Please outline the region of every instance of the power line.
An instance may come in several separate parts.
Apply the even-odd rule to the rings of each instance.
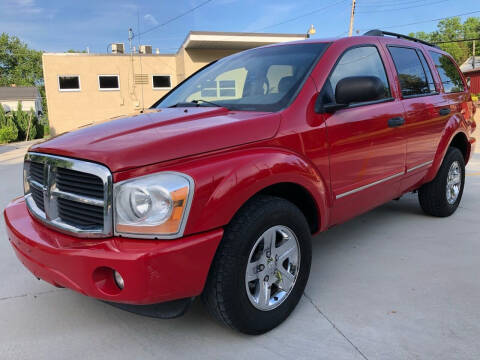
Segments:
[[[392,28],[402,27],[419,24],[448,19],[458,17],[469,15],[477,13],[480,13],[480,10],[476,11],[474,11],[466,13],[459,14],[446,17],[438,18],[427,20],[409,23],[396,25],[379,26],[375,26],[371,27],[368,29],[364,28],[362,29],[356,29],[360,31],[369,30],[373,28],[387,29]]]
[[[155,30],[168,24],[186,15],[187,15],[201,7],[209,3],[214,0],[205,0],[205,1],[192,8],[191,8],[184,12],[162,23],[144,31],[137,34],[134,34],[133,38],[136,37],[140,36]]]
[[[433,1],[431,0],[410,0],[404,1],[400,4],[396,0],[394,1],[388,1],[372,2],[368,2],[362,1],[361,6],[362,8],[367,7],[369,8],[374,7],[376,8],[390,6],[398,5],[396,6],[403,5],[417,4],[419,5],[424,1]]]
[[[474,38],[470,39],[462,39],[456,40],[442,41],[434,42],[434,44],[438,44],[451,43],[462,42],[475,41],[480,40],[480,38]]]
[[[432,5],[436,5],[437,4],[446,2],[452,0],[440,0],[442,1],[438,1],[412,6],[404,7],[388,9],[373,10],[367,11],[359,11],[358,13],[368,14],[372,13],[387,12],[402,10],[410,9],[415,8]]]
[[[254,30],[255,32],[264,30],[268,28],[274,27],[280,25],[297,20],[298,19],[302,18],[321,11],[346,2],[348,0],[341,0],[323,7],[322,7],[300,15],[293,18],[288,19],[281,22],[270,25],[267,26],[259,29]]]

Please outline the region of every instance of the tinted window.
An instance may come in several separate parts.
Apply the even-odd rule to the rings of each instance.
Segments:
[[[344,78],[356,76],[374,76],[379,78],[383,82],[385,89],[384,98],[390,98],[390,91],[384,66],[378,51],[376,47],[372,46],[363,46],[350,49],[343,54],[329,78],[327,85],[329,88],[328,92],[331,92],[330,98],[331,96],[330,102],[334,102],[333,98],[334,91],[338,82]]]
[[[445,92],[448,93],[461,92],[465,90],[461,76],[458,71],[457,68],[450,58],[446,56],[436,52],[430,51],[430,54],[436,66],[438,72],[440,76]]]
[[[399,47],[394,47],[390,46],[389,50],[394,62],[397,72],[403,97],[422,95],[431,93],[428,82],[426,73],[418,55],[415,49]]]
[[[154,75],[152,76],[153,88],[169,88],[171,87],[171,83],[170,76],[166,75]]]
[[[100,89],[108,89],[112,90],[119,89],[119,80],[117,75],[111,75],[113,76],[107,75],[100,75],[99,78],[99,85]]]
[[[208,66],[191,76],[157,103],[157,107],[188,106],[194,101],[200,101],[201,106],[223,106],[233,110],[262,111],[277,111],[287,106],[295,96],[300,87],[311,70],[313,65],[319,58],[328,44],[323,43],[291,44],[252,49],[223,58]]]
[[[78,90],[80,89],[80,84],[79,77],[77,76],[59,76],[59,89],[67,91]]]
[[[431,70],[427,62],[423,53],[417,49],[417,53],[420,59],[426,75],[430,92],[435,92],[437,91],[433,78]]]

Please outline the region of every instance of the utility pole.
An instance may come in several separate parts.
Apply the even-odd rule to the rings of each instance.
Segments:
[[[132,52],[132,46],[133,32],[131,28],[129,28],[128,33],[128,38],[129,42],[130,52]]]
[[[475,52],[476,48],[476,43],[474,39],[473,41],[473,55],[472,64],[472,68],[475,69],[476,63],[475,65],[476,60],[475,56],[476,50]]]
[[[347,36],[351,37],[353,32],[354,16],[355,12],[355,8],[356,0],[352,0],[352,4],[351,13],[349,29],[349,35]]]

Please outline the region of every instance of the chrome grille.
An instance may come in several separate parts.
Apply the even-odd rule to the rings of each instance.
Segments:
[[[104,192],[102,179],[97,176],[72,170],[64,168],[57,168],[56,180],[57,188],[62,191],[70,192],[78,195],[96,198],[99,199],[103,199]]]
[[[55,228],[63,232],[73,234],[80,237],[104,237],[112,235],[112,179],[110,171],[104,166],[89,162],[57,156],[35,153],[28,153],[25,158],[25,198],[29,209],[32,214],[47,225]]]

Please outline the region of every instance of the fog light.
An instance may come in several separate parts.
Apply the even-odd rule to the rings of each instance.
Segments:
[[[118,288],[123,289],[124,287],[124,280],[120,273],[115,270],[114,271],[114,278],[115,282],[118,287]]]

